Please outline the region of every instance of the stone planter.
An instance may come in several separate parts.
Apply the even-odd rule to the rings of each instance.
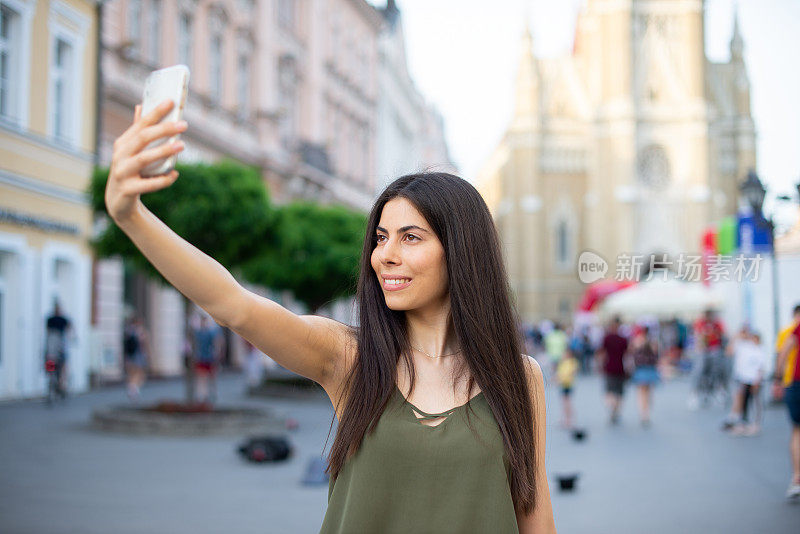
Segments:
[[[208,405],[187,406],[176,403],[161,403],[150,407],[122,406],[114,406],[95,410],[92,414],[92,426],[98,430],[135,435],[183,436],[209,436],[280,432],[285,431],[286,427],[284,418],[278,417],[269,410],[260,408],[212,407]]]

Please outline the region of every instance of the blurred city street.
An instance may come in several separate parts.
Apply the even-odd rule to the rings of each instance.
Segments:
[[[800,1],[676,0],[468,0],[0,0],[0,533],[317,533],[371,532],[444,534],[468,529],[552,533],[800,533],[800,72],[780,60],[800,28]],[[426,441],[377,410],[375,385],[394,375],[400,392],[404,373],[423,388],[413,402],[435,411],[471,394],[455,390],[472,378],[493,400],[492,455],[476,447],[482,436]],[[547,436],[546,461],[555,530],[548,502],[514,522],[511,503],[536,503],[530,487],[541,469],[539,412],[530,426],[519,354],[534,355],[546,371]],[[333,406],[321,388],[305,390],[295,373],[328,384],[357,377],[332,464],[353,478],[338,485],[328,507],[328,485],[319,471],[337,438]],[[374,455],[350,456],[367,422],[391,419]],[[412,410],[424,425],[453,414]],[[501,470],[501,454],[514,458],[513,478]],[[785,404],[766,406],[766,397],[785,398]],[[453,397],[439,386],[453,378]],[[299,387],[286,395],[283,378]]]
[[[220,404],[267,406],[299,421],[299,429],[288,433],[296,452],[288,461],[262,465],[244,463],[235,451],[241,439],[233,437],[187,438],[132,437],[94,432],[88,425],[91,408],[126,402],[123,387],[109,388],[70,398],[66,404],[49,409],[39,400],[0,404],[0,468],[4,482],[0,487],[0,531],[10,533],[197,533],[232,532],[317,533],[325,512],[328,486],[306,487],[300,483],[310,459],[321,453],[333,410],[324,396],[300,400],[245,398],[241,376],[227,373],[220,382]],[[621,426],[609,428],[601,399],[602,383],[596,376],[579,377],[574,390],[577,425],[588,430],[588,439],[577,443],[559,426],[558,388],[548,387],[548,468],[555,519],[559,532],[657,533],[794,532],[800,513],[800,505],[787,504],[784,497],[789,471],[786,443],[790,426],[784,408],[767,408],[760,436],[735,438],[719,431],[724,409],[716,406],[694,412],[687,410],[688,380],[681,377],[656,389],[652,425],[648,430],[639,426],[633,390],[627,390]],[[149,382],[142,391],[144,401],[181,396],[181,381]],[[577,491],[560,493],[554,474],[579,471]]]

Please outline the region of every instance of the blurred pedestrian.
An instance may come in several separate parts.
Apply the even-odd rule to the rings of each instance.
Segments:
[[[621,321],[619,317],[615,317],[611,322],[603,339],[602,344],[596,355],[597,360],[596,365],[603,372],[605,379],[606,403],[610,412],[609,424],[619,424],[619,413],[624,392],[624,385],[627,378],[624,363],[624,358],[628,348],[628,340],[620,334]]]
[[[532,345],[532,352],[531,354],[537,357],[544,351],[544,336],[542,331],[539,325],[533,324],[531,330],[530,334]]]
[[[572,429],[573,425],[573,409],[571,401],[571,396],[575,378],[579,367],[578,361],[574,354],[571,350],[567,349],[558,364],[556,372],[558,382],[560,386],[562,394],[562,414],[561,427],[568,429]]]
[[[793,374],[798,355],[798,349],[795,348],[789,351],[785,364],[782,369],[776,366],[774,370],[776,374],[782,375],[782,381],[773,383],[772,392],[772,399],[783,402],[784,388],[789,387],[793,381]],[[789,324],[780,331],[776,339],[775,354],[779,355],[786,341],[792,336],[794,331],[800,323],[800,305],[797,305],[793,311],[792,319]]]
[[[582,374],[589,374],[590,370],[590,360],[594,352],[588,334],[588,329],[584,327],[580,329],[575,328],[569,342],[569,349],[579,363],[579,369]]]
[[[790,452],[792,467],[792,477],[786,496],[793,500],[800,499],[800,358],[796,355],[800,348],[800,304],[794,307],[793,317],[795,327],[784,343],[778,356],[773,382],[779,384],[785,383],[782,371],[791,354],[795,352],[794,364],[790,374],[791,381],[784,391],[784,399],[787,406],[792,427],[790,442]]]
[[[665,353],[664,364],[663,369],[666,374],[667,379],[671,378],[677,370],[681,351],[680,346],[680,330],[678,320],[674,318],[663,324],[660,330],[661,338],[661,345]]]
[[[734,351],[734,368],[733,375],[738,384],[735,401],[740,417],[731,428],[731,434],[752,436],[759,434],[763,411],[761,396],[761,385],[767,371],[768,361],[768,356],[761,343],[760,335],[749,331],[745,329],[735,343],[736,347]],[[755,405],[755,413],[751,420],[748,413],[751,402]]]
[[[678,332],[678,342],[677,347],[678,353],[677,364],[678,368],[681,372],[685,372],[688,368],[683,364],[689,364],[684,357],[689,338],[689,329],[686,323],[680,319],[676,319],[676,324]]]
[[[199,402],[215,402],[217,393],[216,382],[217,367],[221,359],[223,340],[219,327],[211,322],[208,316],[202,314],[199,327],[195,332],[195,369],[197,377],[198,395]]]
[[[724,354],[725,332],[722,322],[717,319],[714,311],[710,309],[705,311],[704,316],[696,321],[694,327],[695,332],[696,366],[694,390],[689,400],[689,409],[696,409],[702,401],[703,406],[708,404],[714,394],[727,395],[728,367],[728,360]]]
[[[549,375],[552,376],[555,372],[558,364],[568,347],[568,337],[566,333],[559,322],[555,322],[551,331],[547,333],[544,339],[545,348],[549,361]]]
[[[642,426],[649,427],[651,423],[650,413],[652,402],[652,388],[660,382],[660,378],[658,370],[659,357],[657,345],[649,336],[650,329],[646,326],[642,326],[633,337],[629,350],[633,360],[634,370],[631,381],[637,386],[640,412],[640,418]]]
[[[145,382],[147,363],[149,356],[149,337],[139,315],[131,317],[124,329],[123,338],[123,355],[126,378],[126,388],[129,399],[134,402],[139,399],[141,388]]]
[[[73,335],[72,323],[62,312],[59,302],[56,299],[51,315],[47,317],[46,322],[45,349],[45,364],[52,361],[53,369],[55,376],[55,391],[61,398],[65,398],[66,394],[66,385],[65,387],[68,356],[68,337]]]
[[[747,325],[743,325],[737,333],[733,336],[725,350],[734,358],[734,374],[736,370],[736,362],[744,357],[739,354],[745,351],[750,343],[750,333]],[[723,422],[722,429],[728,431],[741,422],[742,416],[742,411],[743,391],[738,387],[734,392],[730,411]]]

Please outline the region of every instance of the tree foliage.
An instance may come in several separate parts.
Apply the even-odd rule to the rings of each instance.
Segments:
[[[252,282],[276,289],[289,290],[313,312],[330,301],[354,294],[358,275],[359,261],[366,224],[366,215],[340,206],[322,206],[307,202],[294,202],[279,208],[277,216],[276,247],[263,247],[262,253],[243,267],[243,275]]]
[[[262,248],[270,247],[274,236],[275,213],[270,204],[268,194],[258,170],[229,160],[211,164],[176,165],[181,176],[172,186],[141,197],[144,205],[177,234],[228,268],[236,268],[259,254]],[[167,283],[158,272],[119,228],[112,221],[100,235],[90,241],[96,253],[101,258],[119,255],[155,279]],[[106,214],[104,195],[109,170],[105,168],[97,168],[89,190],[93,212]]]
[[[181,177],[169,188],[142,196],[142,202],[173,231],[229,269],[235,269],[249,282],[278,290],[289,290],[313,311],[330,301],[354,294],[367,215],[339,206],[323,206],[308,202],[294,202],[281,207],[272,207],[258,170],[229,161],[213,164],[177,165]],[[119,228],[112,222],[90,242],[99,258],[119,255],[156,280],[166,281]],[[90,188],[92,208],[96,214],[106,213],[104,195],[108,172],[106,167],[95,171]]]

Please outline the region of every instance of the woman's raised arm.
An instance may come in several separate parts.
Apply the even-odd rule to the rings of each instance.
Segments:
[[[142,178],[140,172],[147,164],[183,150],[183,143],[167,144],[148,150],[143,150],[151,141],[186,130],[186,123],[159,122],[173,105],[169,100],[144,117],[140,117],[140,106],[136,108],[133,125],[115,141],[105,200],[109,215],[160,273],[179,291],[211,315],[217,323],[232,329],[283,366],[324,386],[344,356],[351,339],[348,327],[330,319],[313,316],[298,316],[274,302],[256,295],[242,287],[223,266],[179,236],[144,206],[140,199],[141,195],[168,187],[174,183],[178,175],[174,170],[164,176]]]

